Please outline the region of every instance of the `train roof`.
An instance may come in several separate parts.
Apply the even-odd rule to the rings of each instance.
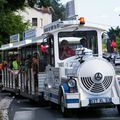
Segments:
[[[57,20],[59,21],[56,21],[52,23],[45,26],[44,27],[44,32],[46,32],[42,35],[38,37],[33,38],[24,40],[18,42],[6,44],[1,46],[0,50],[7,50],[16,48],[20,48],[20,47],[29,45],[35,43],[42,42],[43,38],[45,38],[49,33],[60,32],[58,31],[63,31],[67,30],[71,28],[76,28],[84,30],[92,30],[107,31],[103,28],[104,27],[99,25],[93,24],[88,24],[90,23],[82,24],[81,26],[80,22],[75,20],[63,21]]]
[[[80,21],[76,20],[61,21],[59,20],[57,21],[56,21],[45,26],[44,27],[44,32],[47,33],[51,33],[56,32],[61,30],[65,30],[73,27],[78,27],[80,29],[92,29],[102,31],[106,31],[106,29],[103,25],[97,24],[86,22],[86,23],[81,25]]]

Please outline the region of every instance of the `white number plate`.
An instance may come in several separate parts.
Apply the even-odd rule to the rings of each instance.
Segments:
[[[102,103],[111,103],[112,102],[111,98],[91,98],[93,99],[89,99],[89,103],[91,104]]]

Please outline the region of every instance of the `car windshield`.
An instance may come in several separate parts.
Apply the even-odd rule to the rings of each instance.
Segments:
[[[58,34],[59,40],[59,58],[62,60],[75,55],[75,50],[78,48],[84,47],[93,51],[93,54],[98,54],[97,37],[97,32],[93,30],[89,31],[71,31],[73,32],[69,31],[61,32]],[[68,51],[66,52],[63,51]]]

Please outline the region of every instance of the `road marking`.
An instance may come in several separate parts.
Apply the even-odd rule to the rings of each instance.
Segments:
[[[35,115],[33,111],[18,111],[20,112],[16,112],[14,118],[14,120],[33,120],[35,117]]]

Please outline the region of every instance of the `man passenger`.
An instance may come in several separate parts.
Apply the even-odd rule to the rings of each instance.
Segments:
[[[39,66],[38,53],[34,53],[34,56],[32,58],[32,66],[34,78],[35,86],[35,92],[38,92],[38,74]]]

